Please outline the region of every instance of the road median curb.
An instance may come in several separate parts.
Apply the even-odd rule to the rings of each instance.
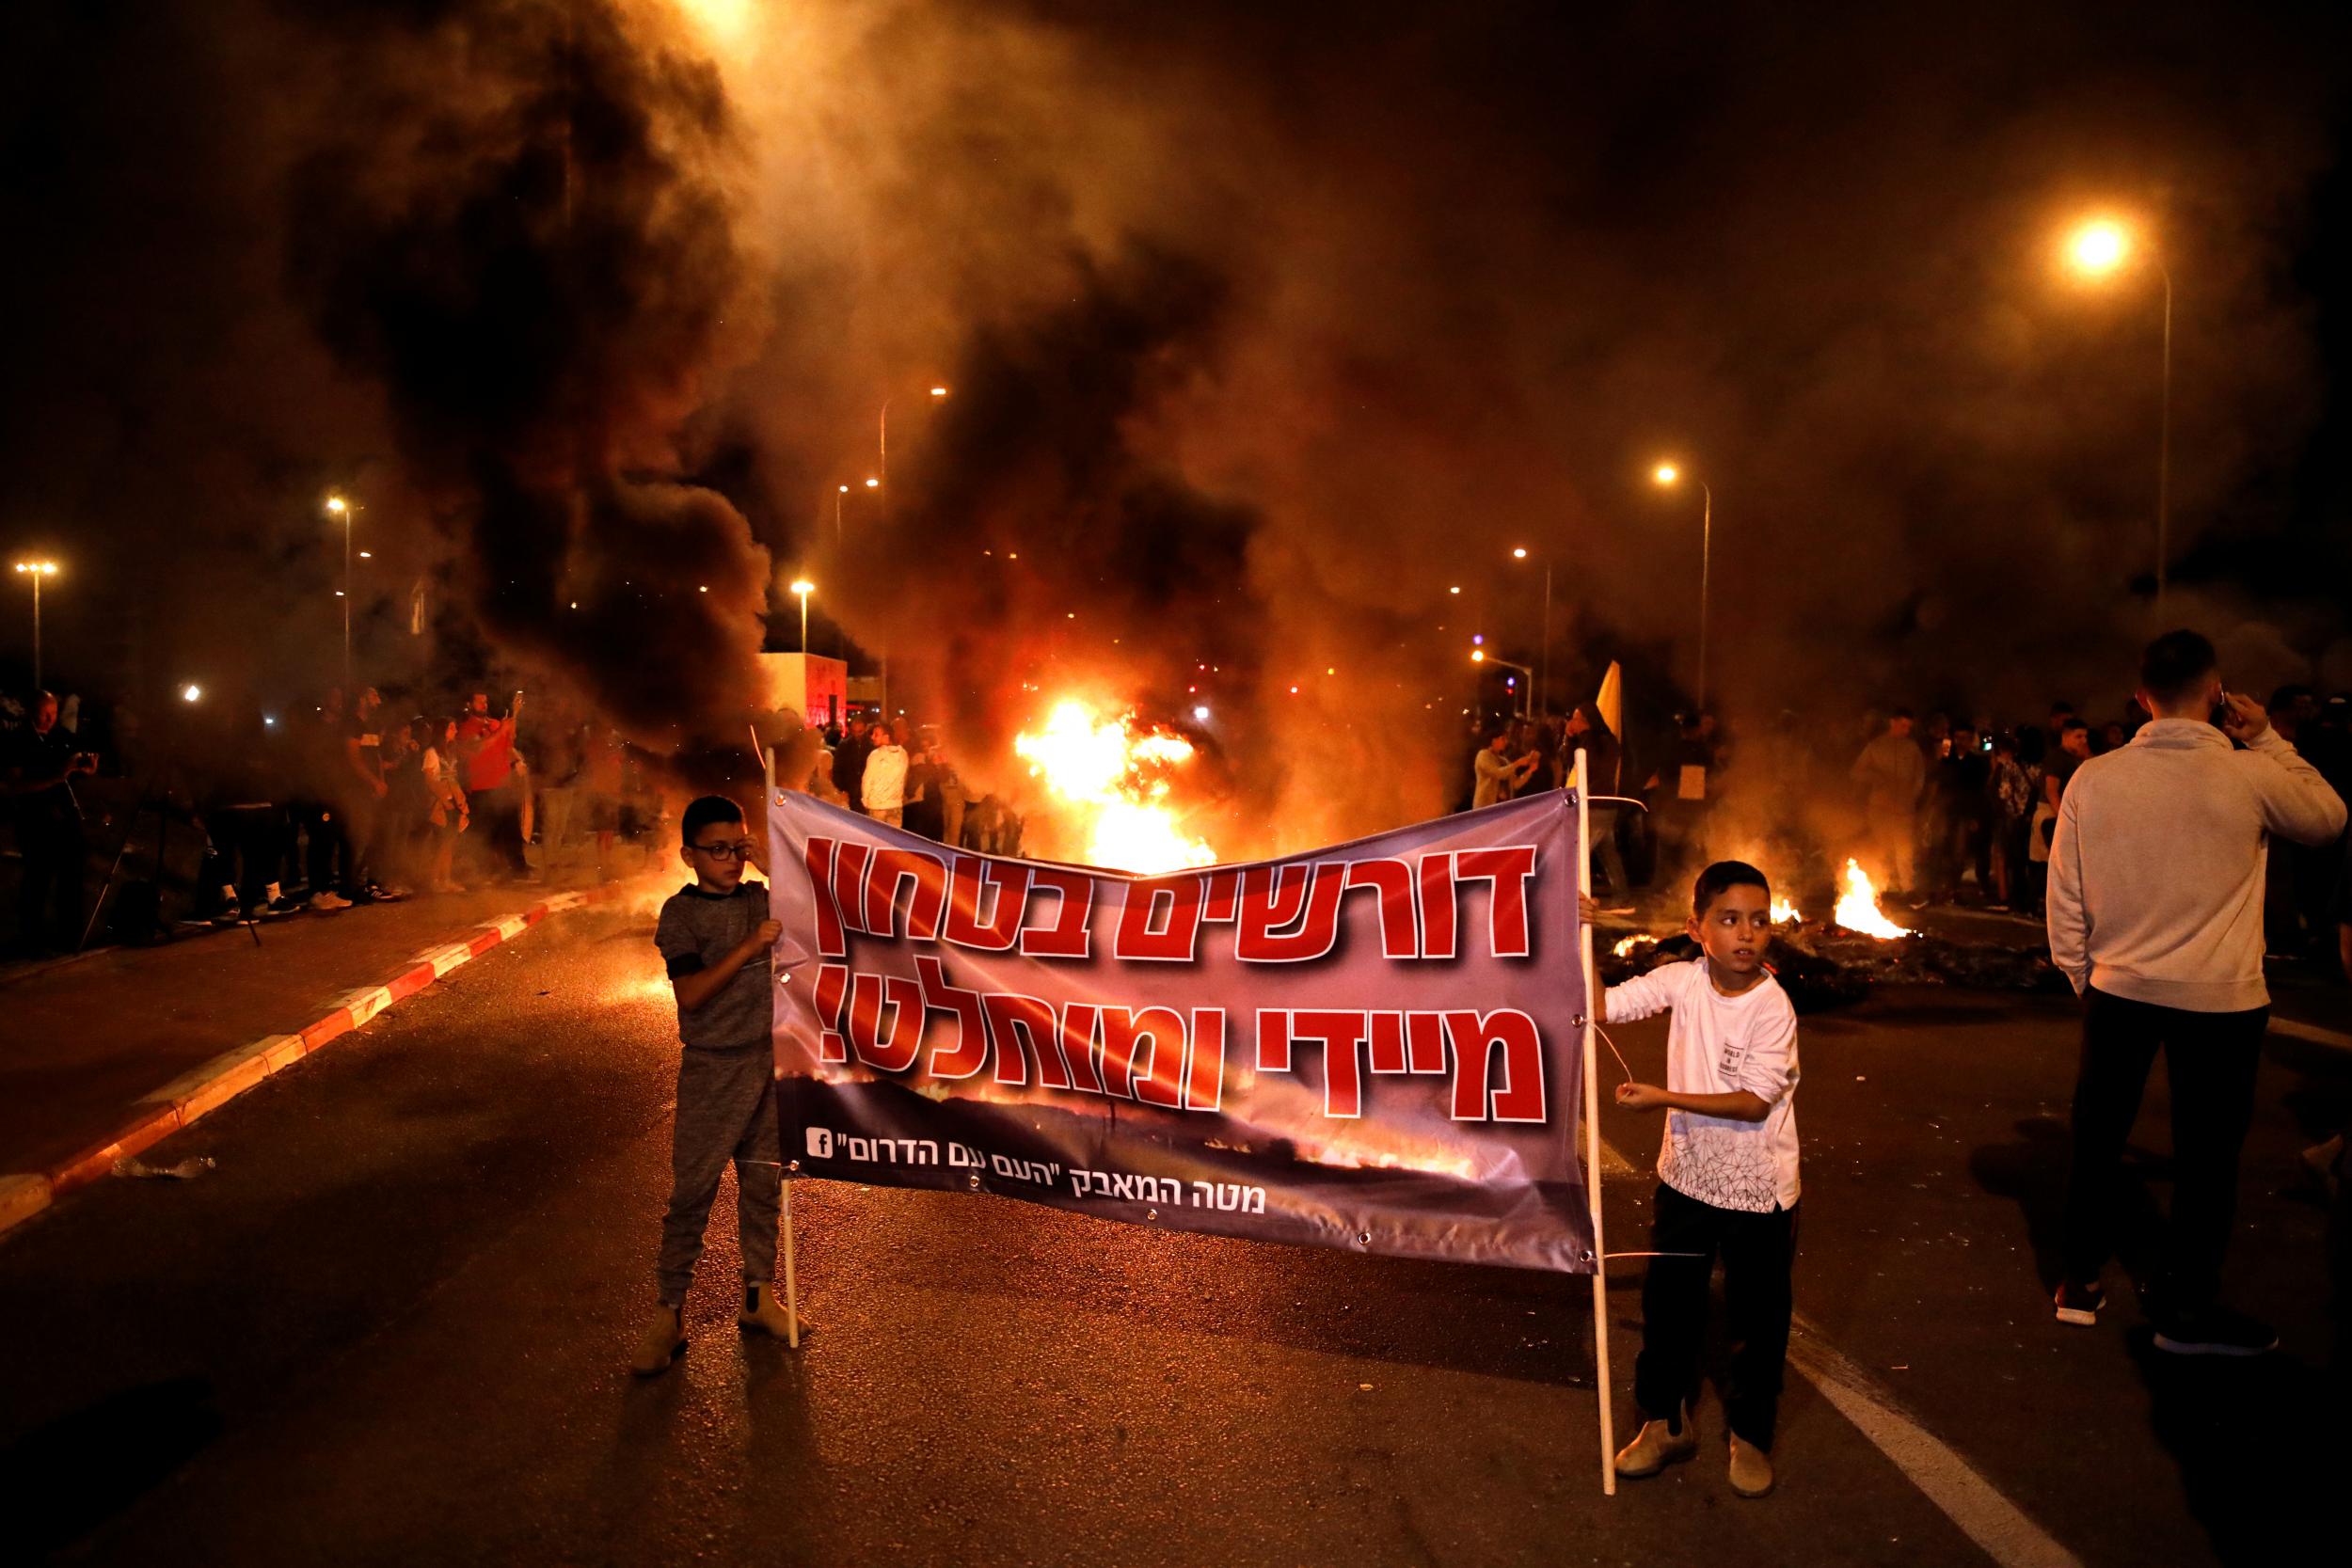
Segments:
[[[419,992],[472,959],[518,936],[554,913],[608,901],[621,891],[616,884],[553,895],[524,911],[469,929],[469,934],[418,954],[392,980],[349,991],[331,1011],[297,1032],[272,1034],[223,1053],[151,1092],[141,1100],[135,1116],[104,1139],[45,1172],[0,1174],[0,1238],[51,1206],[58,1196],[108,1175],[118,1160],[135,1155]]]

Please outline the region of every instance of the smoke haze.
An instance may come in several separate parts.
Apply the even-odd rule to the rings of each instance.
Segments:
[[[9,27],[9,299],[48,301],[9,373],[5,531],[113,542],[185,588],[141,613],[148,662],[247,657],[257,682],[331,645],[316,498],[331,483],[363,492],[386,562],[361,601],[372,660],[427,681],[471,657],[561,674],[649,742],[730,735],[763,696],[753,653],[791,573],[818,580],[818,613],[889,661],[895,705],[948,718],[982,782],[1052,695],[1076,688],[1172,718],[1206,705],[1233,784],[1228,854],[1366,831],[1448,804],[1473,629],[1540,665],[1541,558],[1551,564],[1554,702],[1624,660],[1635,705],[1687,702],[1695,681],[1698,495],[1645,479],[1669,454],[1715,494],[1709,697],[1737,716],[1939,700],[2025,718],[2055,694],[2111,706],[2152,614],[2158,283],[2146,270],[2086,290],[2053,265],[2059,229],[2097,206],[2154,235],[2176,286],[2171,604],[2222,641],[2240,686],[2312,673],[2352,685],[2341,608],[2307,586],[2344,581],[2343,483],[2319,458],[2341,425],[2342,304],[2319,283],[2342,251],[2344,25],[2329,12],[1996,6],[1952,25],[1883,8],[1312,8],[393,0],[322,12],[250,1],[162,8],[136,28],[57,3],[24,8]],[[243,655],[219,648],[216,612],[261,582],[284,608]],[[889,484],[874,492],[880,410],[888,398]],[[439,633],[405,636],[420,582]],[[87,602],[63,612],[87,646],[102,634]]]

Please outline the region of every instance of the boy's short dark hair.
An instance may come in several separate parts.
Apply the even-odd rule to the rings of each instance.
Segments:
[[[1907,706],[1897,706],[1889,716],[1889,721],[1915,721],[1915,716],[1913,710]]]
[[[2060,736],[2078,731],[2087,731],[2090,727],[2087,721],[2077,717],[2066,719],[2059,727]]]
[[[723,796],[711,795],[696,799],[686,809],[681,818],[681,842],[686,845],[693,845],[702,828],[716,823],[741,823],[744,819],[743,812],[737,802]]]
[[[1722,861],[1711,863],[1701,872],[1694,884],[1692,909],[1695,915],[1703,916],[1715,898],[1734,886],[1751,885],[1763,890],[1769,898],[1771,886],[1765,874],[1750,863],[1735,861]]]
[[[2147,645],[2141,663],[2140,687],[2158,702],[2170,705],[2195,695],[2200,684],[2217,669],[2217,654],[2208,639],[2191,630],[2182,629],[2164,634]]]

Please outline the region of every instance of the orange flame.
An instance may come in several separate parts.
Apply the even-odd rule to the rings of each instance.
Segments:
[[[1772,901],[1770,912],[1771,922],[1775,925],[1787,923],[1802,923],[1803,917],[1795,905],[1787,898],[1775,895]]]
[[[1082,701],[1064,700],[1054,706],[1041,733],[1017,735],[1014,749],[1031,771],[1077,817],[1088,863],[1147,875],[1216,863],[1215,849],[1184,831],[1168,802],[1171,771],[1191,760],[1196,749],[1181,736],[1162,730],[1137,730],[1132,714],[1104,718]]]
[[[1891,921],[1879,910],[1874,883],[1855,860],[1850,858],[1846,867],[1843,891],[1836,904],[1833,919],[1836,924],[1851,931],[1883,939],[1895,939],[1915,934]]]

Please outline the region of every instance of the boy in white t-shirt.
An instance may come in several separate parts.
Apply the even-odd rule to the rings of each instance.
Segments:
[[[1644,1289],[1644,1344],[1635,1370],[1635,1400],[1646,1419],[1636,1438],[1616,1456],[1620,1476],[1647,1476],[1697,1451],[1687,1402],[1695,1388],[1715,1257],[1724,1259],[1727,1326],[1734,1350],[1726,1394],[1730,1481],[1740,1497],[1763,1497],[1774,1483],[1770,1456],[1792,1311],[1791,1273],[1797,1230],[1798,1148],[1792,1101],[1799,1076],[1796,1021],[1789,1000],[1761,961],[1771,935],[1770,890],[1763,873],[1744,863],[1721,861],[1697,878],[1688,930],[1704,954],[1691,962],[1666,965],[1605,992],[1599,1016],[1606,1022],[1628,1022],[1672,1010],[1665,1087],[1629,1082],[1616,1090],[1619,1105],[1666,1112],[1652,1235],[1654,1250]]]

